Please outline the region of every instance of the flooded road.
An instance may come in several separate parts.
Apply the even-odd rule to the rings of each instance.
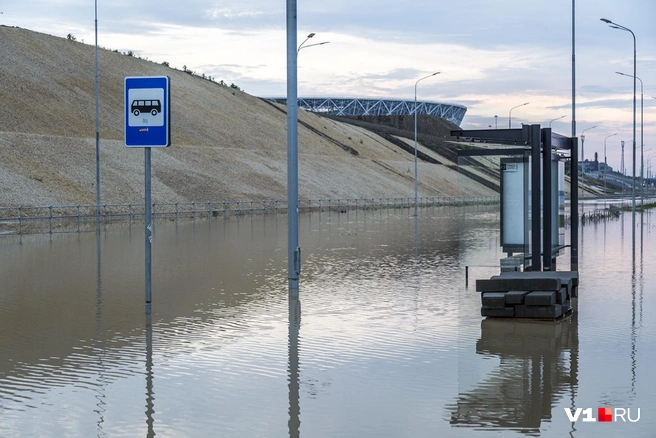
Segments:
[[[579,300],[574,315],[561,323],[483,319],[480,315],[480,294],[475,291],[475,279],[499,274],[499,206],[425,208],[416,222],[411,209],[313,213],[300,217],[300,235],[303,259],[299,301],[288,300],[286,215],[156,223],[153,244],[153,309],[149,319],[144,313],[144,250],[142,225],[108,227],[99,234],[0,237],[0,436],[22,436],[328,437],[543,436],[653,436],[656,429],[656,249],[656,226],[651,215],[638,215],[637,244],[632,249],[630,212],[619,219],[581,226]],[[583,422],[589,407],[595,420],[601,407],[625,408],[633,421]],[[558,259],[558,270],[569,269],[569,251]],[[567,416],[579,407],[582,411],[574,424]],[[469,285],[465,285],[465,266],[469,266]]]

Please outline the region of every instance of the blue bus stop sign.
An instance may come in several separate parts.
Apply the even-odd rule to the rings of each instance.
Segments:
[[[126,77],[124,84],[125,126],[125,147],[166,147],[170,145],[170,78],[165,76],[157,77]]]

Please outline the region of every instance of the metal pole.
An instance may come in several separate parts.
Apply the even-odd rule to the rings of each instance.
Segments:
[[[583,203],[584,197],[584,192],[585,182],[584,178],[585,174],[584,153],[584,143],[585,137],[584,133],[588,130],[589,130],[593,129],[597,127],[597,125],[594,126],[589,128],[584,129],[581,134],[581,164],[582,162],[581,176],[582,192],[581,199]],[[582,204],[582,211],[584,210],[584,206]]]
[[[618,74],[634,78],[634,130],[635,128],[635,79],[639,80],[641,85],[641,160],[640,183],[640,187],[641,205],[644,204],[644,179],[643,175],[644,169],[644,121],[643,117],[644,113],[644,101],[643,97],[644,95],[643,82],[640,78],[636,76],[632,76],[621,72],[615,72]],[[635,50],[634,52],[634,61],[635,59]],[[634,68],[635,71],[635,65]]]
[[[613,22],[605,18],[601,18],[602,21],[610,25],[611,28],[627,31],[633,36],[634,50],[633,56],[634,60],[633,65],[633,155],[632,198],[632,247],[635,252],[636,205],[636,195],[635,191],[636,179],[636,90],[637,84],[636,80],[637,74],[637,50],[636,37],[633,31],[626,27]]]
[[[581,169],[581,199],[582,203],[583,203],[584,197],[584,177],[585,173],[584,154],[584,145],[585,135],[582,134],[581,137],[581,164],[582,162]],[[583,204],[582,205],[582,211],[583,209]]]
[[[414,214],[416,217],[418,213],[418,170],[417,147],[417,86],[419,82],[423,80],[436,75],[441,72],[436,72],[427,76],[423,77],[416,81],[414,89],[415,92],[414,97],[414,163],[414,198],[415,203]]]
[[[643,85],[642,80],[640,80],[641,86],[641,169],[640,173],[641,195],[641,205],[644,205],[644,178],[643,174],[644,170],[644,124],[643,113],[644,109],[643,100]]]
[[[571,163],[571,183],[570,187],[571,195],[571,216],[570,243],[571,247],[570,256],[570,270],[574,271],[578,271],[578,253],[579,243],[578,238],[579,224],[578,209],[579,205],[578,200],[578,143],[576,137],[571,137],[570,143]]]
[[[572,0],[572,113],[571,136],[572,138],[576,137],[576,110],[575,112],[576,104],[576,74],[575,45],[575,0]],[[578,166],[578,163],[571,163],[574,164]],[[576,189],[578,192],[578,185]]]
[[[297,41],[297,0],[287,0],[287,114],[287,139],[288,203],[288,279],[290,296],[298,297],[299,279],[301,267],[298,227],[298,122],[297,69],[297,58],[298,54]]]
[[[95,142],[96,164],[96,221],[99,228],[100,222],[100,152],[99,129],[99,85],[98,62],[98,22],[97,15],[98,17],[97,0],[95,2],[95,101],[95,113],[96,123]]]
[[[151,147],[145,147],[145,216],[144,220],[145,224],[145,295],[146,313],[151,314],[152,292],[152,228],[152,219],[151,208],[152,204],[151,199]]]
[[[604,172],[604,194],[607,194],[607,165],[607,139],[613,136],[617,135],[617,133],[613,134],[605,137],[604,142],[604,165],[605,163]]]
[[[637,84],[636,80],[637,76],[637,57],[636,38],[634,33],[629,30],[633,36],[634,44],[634,60],[633,83],[633,173],[632,202],[632,247],[635,254],[635,239],[636,217],[636,88]]]
[[[541,138],[540,125],[529,125],[529,143],[531,147],[531,194],[530,207],[532,216],[531,220],[532,224],[531,235],[531,271],[542,272],[541,257],[542,252],[541,243],[542,236],[541,233],[541,223],[542,219],[541,210],[541,169],[540,165],[541,157]],[[549,242],[544,242],[545,247]],[[550,220],[550,218],[545,218],[545,220]]]

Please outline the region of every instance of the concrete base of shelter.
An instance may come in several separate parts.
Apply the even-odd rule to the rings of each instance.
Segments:
[[[481,315],[487,317],[522,318],[544,319],[555,320],[567,315],[572,311],[571,300],[577,296],[578,280],[578,271],[547,271],[545,272],[504,272],[498,276],[494,276],[487,280],[476,280],[476,290],[481,292]]]

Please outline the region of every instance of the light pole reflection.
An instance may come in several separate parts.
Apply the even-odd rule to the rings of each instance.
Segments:
[[[299,335],[301,315],[301,306],[297,294],[289,293],[288,339],[288,377],[289,399],[289,417],[288,426],[290,438],[298,438],[300,435],[300,403],[299,399],[300,395],[299,366]]]

